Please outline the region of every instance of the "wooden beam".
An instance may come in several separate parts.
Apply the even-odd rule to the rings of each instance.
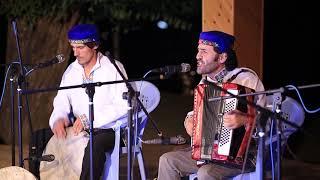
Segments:
[[[263,74],[263,4],[263,0],[243,0],[239,1],[235,0],[202,0],[202,27],[203,31],[215,30],[219,30],[234,35],[236,38],[235,49],[238,55],[239,65],[250,68],[256,71],[261,79]]]

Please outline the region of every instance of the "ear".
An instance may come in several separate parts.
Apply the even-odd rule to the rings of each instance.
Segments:
[[[228,57],[227,53],[222,53],[220,54],[218,59],[221,64],[225,63],[225,61],[226,61]]]

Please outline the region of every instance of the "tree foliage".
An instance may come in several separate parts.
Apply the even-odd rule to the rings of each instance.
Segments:
[[[81,21],[90,22],[98,22],[104,24],[109,27],[113,27],[113,31],[120,31],[124,32],[141,27],[144,22],[153,22],[159,20],[164,20],[172,27],[176,29],[187,30],[191,30],[194,13],[195,0],[117,0],[1,0],[1,10],[0,14],[5,15],[9,18],[13,18],[17,17],[25,19],[32,24],[36,22],[39,18],[44,17],[53,18],[59,21],[65,21],[75,12],[79,12],[81,17]]]

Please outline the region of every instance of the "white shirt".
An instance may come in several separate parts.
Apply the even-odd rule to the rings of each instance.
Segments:
[[[94,118],[93,127],[96,128],[105,128],[103,129],[111,128],[115,125],[115,121],[126,114],[128,109],[127,101],[122,98],[123,92],[128,92],[125,83],[119,83],[117,84],[109,84],[98,87],[97,85],[95,88],[95,92],[93,97],[94,113]],[[50,127],[53,128],[54,122],[61,118],[67,118],[71,108],[75,117],[77,117],[84,114],[89,120],[89,98],[86,92],[86,88],[73,88],[75,89],[59,90],[53,102],[54,109],[49,120]],[[90,72],[91,82],[107,82],[119,80],[122,80],[122,78],[108,58],[100,53],[97,53],[97,62]],[[85,77],[84,69],[77,60],[70,64],[64,73],[61,82],[60,87],[76,85],[82,85],[85,81],[84,77]],[[120,62],[116,61],[117,64],[123,74],[127,77],[124,67]]]
[[[250,71],[248,72],[243,72],[238,74],[237,77],[230,83],[233,83],[247,87],[254,90],[256,92],[264,91],[265,90],[263,85],[257,74],[252,70],[248,68],[236,68],[230,72],[225,76],[223,80],[226,81],[234,75],[243,70]],[[260,95],[256,96],[255,101],[257,104],[263,107],[266,105],[266,98],[265,94]]]

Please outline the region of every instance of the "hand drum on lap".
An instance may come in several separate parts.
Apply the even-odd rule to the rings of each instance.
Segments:
[[[40,165],[40,178],[43,179],[50,180],[59,179],[78,180],[80,176],[84,151],[85,148],[89,139],[86,132],[82,132],[75,136],[71,127],[66,129],[67,133],[66,139],[59,139],[55,137],[57,136],[52,136],[47,145],[43,153],[44,154],[51,154],[55,156],[55,160],[50,162],[41,161]]]

